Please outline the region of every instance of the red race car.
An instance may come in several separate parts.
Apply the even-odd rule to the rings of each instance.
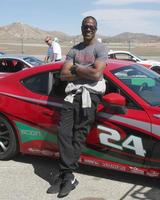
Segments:
[[[160,94],[159,90],[160,86],[160,76],[156,73],[142,66],[130,62],[109,60],[106,68],[103,72],[107,87],[106,92],[102,99],[102,103],[97,107],[97,118],[86,140],[86,147],[81,155],[79,162],[90,165],[144,175],[155,177],[160,177]],[[57,158],[59,154],[57,143],[58,125],[60,117],[60,112],[65,94],[64,89],[67,83],[59,80],[59,73],[63,62],[47,65],[20,71],[0,79],[0,159],[3,160],[11,158],[19,152],[26,154],[39,155],[47,156]]]

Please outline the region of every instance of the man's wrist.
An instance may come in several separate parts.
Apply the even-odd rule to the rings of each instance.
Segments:
[[[78,66],[77,65],[73,65],[70,69],[71,74],[73,75],[77,75],[77,70]]]

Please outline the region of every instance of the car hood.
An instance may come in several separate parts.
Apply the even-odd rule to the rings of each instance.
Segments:
[[[0,79],[11,75],[13,73],[0,73]]]

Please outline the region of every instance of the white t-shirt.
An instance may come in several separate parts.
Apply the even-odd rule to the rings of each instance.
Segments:
[[[59,44],[60,43],[58,43],[54,41],[53,41],[52,45],[53,49],[53,53],[56,54],[57,54],[56,60],[61,60],[62,58],[61,48]]]

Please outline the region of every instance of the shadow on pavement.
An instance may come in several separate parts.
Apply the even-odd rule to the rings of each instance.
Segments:
[[[96,178],[105,178],[114,181],[124,182],[127,183],[134,184],[134,186],[128,191],[118,200],[125,200],[128,194],[134,199],[147,200],[159,200],[160,198],[160,179],[152,178],[139,175],[132,174],[121,172],[120,172],[113,170],[109,170],[101,168],[84,165],[80,165],[79,169],[78,169],[77,173],[81,174],[85,174],[89,176],[92,176]],[[24,155],[20,155],[14,159],[14,161],[19,162],[30,164],[33,166],[35,174],[46,181],[50,184],[52,184],[53,177],[58,173],[58,160],[51,159],[46,157],[32,156]],[[149,189],[144,189],[149,186]]]
[[[19,162],[27,163],[32,165],[34,169],[34,173],[46,181],[50,184],[52,184],[53,177],[58,173],[58,161],[56,160],[45,157],[36,156],[24,155],[18,155],[14,160],[14,161]]]

